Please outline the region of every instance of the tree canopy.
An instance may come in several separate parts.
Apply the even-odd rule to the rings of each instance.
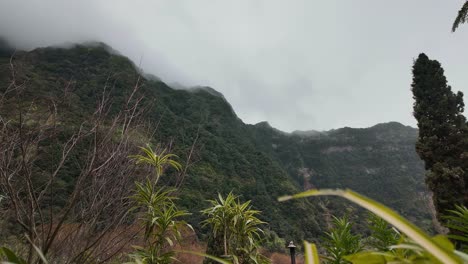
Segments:
[[[455,32],[459,25],[463,23],[466,23],[468,16],[468,1],[466,1],[462,7],[458,12],[458,14],[452,26],[452,32]]]
[[[414,115],[418,122],[419,136],[416,148],[418,155],[424,160],[426,169],[426,181],[433,194],[434,204],[441,220],[441,215],[452,209],[458,204],[467,204],[467,184],[468,179],[467,144],[468,133],[466,119],[463,115],[464,107],[462,92],[454,93],[448,84],[443,69],[438,61],[429,59],[425,54],[420,54],[413,67],[413,78],[412,89],[414,101]]]

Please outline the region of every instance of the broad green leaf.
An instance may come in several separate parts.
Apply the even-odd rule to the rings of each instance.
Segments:
[[[433,257],[446,264],[453,264],[462,263],[461,259],[456,255],[438,244],[420,229],[389,208],[373,200],[352,191],[348,189],[344,190],[338,189],[326,189],[322,190],[310,190],[295,195],[280,197],[278,201],[284,201],[297,198],[302,198],[312,196],[319,196],[328,195],[339,196],[349,200],[363,207],[377,215],[391,224],[417,243],[429,253]]]
[[[48,264],[48,262],[43,253],[36,245],[32,244],[33,247],[38,255],[41,259],[44,264]]]
[[[347,256],[344,257],[344,258],[354,264],[383,264],[388,263],[391,261],[395,260],[395,257],[390,254],[388,254],[377,252],[370,252],[362,251],[364,252],[360,252]]]
[[[166,241],[168,242],[171,247],[175,244],[173,242],[169,237],[165,237]]]
[[[0,248],[0,253],[4,253],[2,254],[7,258],[8,262],[9,262],[16,264],[27,264],[27,262],[18,256],[12,251],[9,249],[5,247],[1,247],[3,248]]]
[[[306,241],[304,241],[305,260],[305,264],[319,264],[320,262],[316,246],[314,243],[310,243]]]
[[[463,259],[464,263],[468,263],[468,254],[465,253],[460,251],[455,250],[454,252],[461,258]]]
[[[439,246],[440,246],[446,249],[446,250],[451,252],[455,250],[455,246],[453,244],[446,236],[442,235],[437,235],[432,238]]]

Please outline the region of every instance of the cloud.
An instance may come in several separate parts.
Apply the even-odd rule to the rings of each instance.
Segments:
[[[287,131],[313,129],[327,129],[345,126],[364,127],[380,122],[399,121],[405,124],[414,125],[410,87],[412,60],[421,52],[427,53],[431,58],[440,60],[454,89],[468,92],[466,78],[468,55],[465,48],[468,43],[468,32],[463,26],[454,34],[450,33],[451,24],[462,1],[417,0],[413,1],[397,0],[393,1],[373,0],[342,1],[338,0],[307,1],[303,0],[175,1],[139,0],[131,1],[117,0],[113,1],[95,0],[68,1],[58,0],[13,0],[0,2],[0,32],[19,48],[30,49],[34,47],[95,40],[105,42],[133,60],[149,73],[155,74],[167,82],[176,82],[187,86],[204,85],[210,86],[223,93],[244,122],[253,123],[266,120],[275,127]]]

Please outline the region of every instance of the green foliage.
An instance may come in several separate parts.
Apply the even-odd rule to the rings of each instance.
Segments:
[[[23,258],[18,254],[17,255],[14,251],[7,247],[0,247],[0,263],[5,264],[26,264],[29,262]],[[39,258],[38,263],[48,264],[49,263],[45,257],[43,253],[36,245],[32,244],[32,241],[27,237],[26,237],[30,244],[34,250],[34,252]],[[1,260],[5,260],[5,262],[3,261]]]
[[[459,25],[465,23],[466,23],[468,16],[468,1],[466,1],[458,12],[458,14],[452,26],[452,32],[455,32]]]
[[[327,263],[336,264],[349,263],[344,258],[344,256],[353,254],[358,252],[362,250],[363,246],[361,243],[361,235],[353,234],[352,229],[353,224],[349,220],[347,216],[340,218],[333,216],[333,227],[329,231],[325,233],[325,237],[323,239],[323,246],[327,252]]]
[[[147,163],[154,167],[156,174],[156,179],[154,183],[148,178],[144,184],[136,183],[136,193],[131,198],[137,203],[134,209],[143,211],[140,220],[143,222],[145,231],[144,235],[146,247],[136,247],[136,252],[130,255],[137,261],[147,264],[168,264],[173,262],[175,253],[171,248],[182,238],[181,231],[183,227],[192,227],[185,222],[179,219],[190,214],[186,211],[178,209],[174,201],[176,198],[173,194],[175,189],[167,189],[159,187],[156,185],[162,173],[164,166],[169,165],[178,169],[182,166],[176,161],[171,159],[175,155],[167,154],[164,151],[157,155],[150,147],[146,148],[141,148],[147,156],[135,155],[131,157],[137,160],[137,163]]]
[[[304,250],[305,260],[305,264],[320,264],[319,255],[315,244],[304,241]]]
[[[371,231],[369,239],[367,243],[370,247],[375,249],[379,251],[383,251],[384,252],[389,250],[390,246],[397,244],[400,238],[399,233],[393,228],[384,220],[376,215],[371,213],[368,218],[368,226]]]
[[[210,226],[213,237],[222,237],[222,245],[224,252],[224,256],[228,256],[236,263],[266,263],[267,259],[262,256],[258,253],[260,239],[263,232],[259,226],[265,223],[256,217],[260,212],[252,209],[249,201],[241,203],[238,197],[231,192],[225,198],[220,194],[218,194],[218,200],[210,200],[211,206],[201,212],[208,218],[202,222],[205,225]],[[215,245],[219,247],[221,245]]]
[[[161,264],[173,262],[175,252],[171,248],[182,238],[181,231],[183,227],[191,227],[185,222],[180,220],[180,218],[189,214],[185,211],[177,209],[170,194],[173,190],[158,190],[154,192],[148,184],[138,186],[137,194],[133,197],[136,202],[138,207],[147,210],[141,219],[145,227],[145,235],[146,247],[136,247],[137,250],[132,255],[135,259],[139,259],[142,263],[149,264]]]
[[[449,240],[441,236],[437,236],[433,238],[430,237],[416,226],[391,209],[371,199],[349,190],[343,190],[337,189],[335,190],[326,189],[322,190],[310,190],[290,196],[279,197],[279,201],[286,201],[292,199],[302,198],[312,196],[317,196],[332,195],[344,198],[359,205],[380,217],[398,229],[407,236],[410,243],[404,243],[392,247],[389,249],[400,248],[414,252],[411,256],[415,256],[415,259],[410,259],[404,263],[433,263],[456,264],[468,261],[468,256],[458,252],[454,251],[454,247]],[[363,252],[346,258],[353,263],[367,263],[364,261],[372,261],[372,263],[388,263],[385,252]],[[374,258],[374,255],[383,255],[383,257]],[[390,252],[389,256],[393,259],[394,254]],[[420,256],[424,257],[421,260]]]
[[[383,251],[373,250],[361,252],[345,257],[354,264],[374,263],[378,264],[393,263],[424,263],[445,264],[436,258],[418,244],[408,239],[401,239],[398,243],[390,247],[388,251]],[[461,254],[461,252],[455,252],[453,244],[444,236],[436,236],[431,239],[447,251]],[[458,259],[458,263],[462,263],[462,259]]]
[[[305,136],[284,133],[266,125],[246,125],[240,120],[224,97],[209,87],[200,87],[190,90],[177,90],[156,79],[140,77],[140,87],[133,98],[142,97],[141,106],[146,110],[140,118],[151,123],[156,132],[153,138],[143,140],[162,143],[173,142],[172,152],[185,161],[193,143],[197,138],[192,157],[193,163],[188,166],[184,183],[179,190],[177,204],[180,208],[198,212],[208,205],[204,201],[219,193],[225,194],[232,190],[251,201],[255,209],[262,208],[262,218],[279,237],[294,240],[317,237],[322,233],[325,222],[321,216],[323,209],[314,201],[292,201],[286,204],[277,204],[276,197],[285,193],[294,193],[312,187],[349,187],[380,201],[390,201],[390,206],[407,216],[417,220],[419,224],[430,217],[419,194],[425,192],[422,163],[414,152],[414,144],[418,130],[395,123],[385,124],[366,129],[344,128],[325,132],[316,136]],[[33,101],[41,108],[48,109],[50,100],[57,101],[58,121],[66,131],[71,131],[90,115],[100,97],[100,91],[106,86],[111,103],[110,113],[116,113],[131,94],[140,73],[128,59],[109,51],[109,47],[102,44],[88,46],[78,45],[69,49],[55,48],[46,48],[16,53],[14,61],[17,71],[18,83],[28,80],[22,101],[26,105]],[[71,161],[61,174],[58,189],[70,190],[81,166]],[[49,155],[55,158],[60,157],[60,147],[52,148],[42,155],[39,172],[53,169]],[[0,68],[0,93],[9,82],[9,57],[2,57]],[[198,232],[207,232],[201,227],[202,215],[195,213],[187,218]],[[56,192],[50,201],[58,210],[64,205],[63,192]],[[346,205],[331,199],[329,209],[333,212],[342,211]],[[7,117],[13,110],[7,104],[0,110],[2,115]],[[165,177],[159,180],[170,185],[175,181],[174,177]],[[309,169],[310,179],[297,171],[303,168]],[[356,229],[364,230],[365,226],[356,222]],[[177,169],[168,169],[166,174],[170,175]],[[70,88],[64,92],[64,88],[70,81]],[[364,216],[363,211],[356,211],[357,215]]]
[[[22,258],[13,252],[13,251],[6,247],[1,247],[0,250],[0,258],[7,261],[6,263],[21,264],[27,264],[27,261]]]
[[[449,238],[456,241],[461,244],[462,250],[466,253],[468,253],[468,246],[466,246],[468,243],[468,209],[464,206],[456,205],[454,210],[449,210],[447,215],[443,216],[448,222],[444,225],[454,231],[453,234],[449,234]]]
[[[466,151],[468,147],[468,130],[465,118],[462,113],[464,109],[463,96],[462,92],[453,93],[451,87],[447,85],[447,81],[444,75],[444,71],[438,61],[431,60],[424,54],[420,54],[413,67],[413,78],[412,89],[414,101],[414,115],[418,122],[419,132],[419,139],[415,147],[420,157],[424,160],[426,169],[426,181],[433,194],[433,198],[440,222],[445,222],[442,216],[448,210],[454,209],[455,204],[467,205],[468,201],[468,158]]]
[[[285,239],[282,238],[277,235],[277,233],[271,230],[267,229],[266,229],[264,230],[263,231],[264,235],[264,239],[262,245],[265,249],[270,251],[273,252],[285,252],[285,247],[286,243]]]
[[[159,179],[163,172],[163,171],[167,165],[179,171],[182,167],[181,164],[174,160],[174,158],[179,158],[175,155],[170,153],[166,153],[166,150],[164,149],[159,153],[155,152],[149,145],[146,147],[139,147],[144,153],[144,155],[133,155],[129,157],[135,159],[137,164],[147,164],[151,166],[155,169],[155,174],[156,178],[154,184],[155,185],[158,183]]]
[[[427,230],[431,229],[430,222],[425,220],[430,219],[431,215],[427,209],[429,195],[422,195],[429,192],[424,183],[424,166],[414,149],[418,134],[416,129],[394,122],[390,122],[363,129],[344,128],[323,132],[319,132],[303,135],[298,132],[289,135],[278,131],[264,124],[256,124],[253,129],[259,148],[268,153],[279,161],[294,181],[301,185],[304,190],[312,188],[349,188],[386,204],[408,218],[414,219],[417,224]],[[339,214],[345,210],[348,205],[340,200],[332,198],[326,198],[327,209],[333,214]],[[355,228],[362,231],[366,230],[365,222],[355,222]],[[354,213],[361,218],[368,217],[364,211],[359,210]],[[319,222],[322,227],[326,224]]]

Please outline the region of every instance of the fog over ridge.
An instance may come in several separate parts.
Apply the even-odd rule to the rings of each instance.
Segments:
[[[353,1],[326,0],[316,1],[243,0],[237,1],[113,1],[10,0],[0,2],[0,36],[5,36],[18,50],[59,44],[98,41],[105,43],[142,67],[145,72],[156,75],[168,83],[179,83],[184,86],[209,86],[222,93],[241,119],[250,124],[265,120],[274,127],[284,131],[305,130],[326,130],[342,127],[368,127],[381,122],[396,121],[415,127],[415,121],[412,116],[411,71],[413,60],[422,51],[441,62],[452,90],[468,93],[468,81],[465,76],[468,71],[468,54],[464,53],[468,40],[468,25],[462,25],[456,34],[450,32],[452,22],[464,0],[440,1],[436,0],[392,1],[369,0]]]

